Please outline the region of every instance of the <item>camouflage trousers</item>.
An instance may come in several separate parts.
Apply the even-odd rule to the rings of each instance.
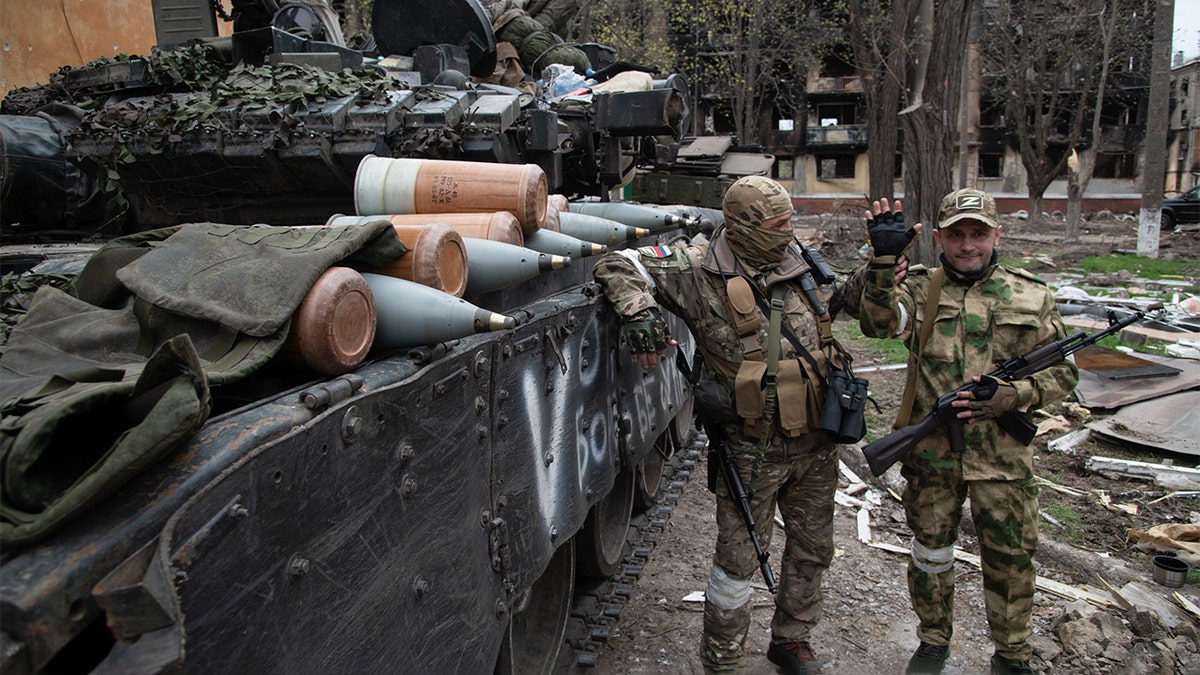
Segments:
[[[908,482],[903,498],[908,524],[914,534],[913,553],[908,569],[908,581],[912,606],[919,619],[918,636],[921,641],[935,645],[949,645],[953,632],[954,571],[953,551],[964,501],[969,494],[972,516],[980,543],[986,614],[996,653],[1005,658],[1027,660],[1033,652],[1027,642],[1032,632],[1031,620],[1036,572],[1033,560],[1037,544],[1038,503],[1036,485],[1030,480],[964,481],[958,469],[934,473],[912,471],[905,467],[903,474]]]
[[[782,565],[773,564],[780,581],[771,628],[774,641],[806,641],[822,615],[821,578],[833,558],[833,498],[837,483],[838,460],[835,445],[823,434],[788,440],[776,437],[758,462],[755,442],[741,436],[730,445],[748,494],[760,541],[765,550],[772,539],[777,504],[784,523],[785,541]],[[751,616],[749,601],[752,581],[762,582],[759,564],[742,516],[723,481],[718,480],[716,498],[717,542],[706,595],[701,660],[707,672],[736,672],[742,662]]]

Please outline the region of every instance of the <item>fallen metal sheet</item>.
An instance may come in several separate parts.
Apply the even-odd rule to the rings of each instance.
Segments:
[[[1200,387],[1200,362],[1148,354],[1138,354],[1141,358],[1181,370],[1177,377],[1158,377],[1136,380],[1112,380],[1084,369],[1079,370],[1079,382],[1075,390],[1076,398],[1082,406],[1090,409],[1095,408],[1114,409],[1126,405],[1194,388]]]
[[[1156,377],[1171,377],[1183,372],[1178,368],[1158,363],[1116,350],[1098,346],[1091,346],[1076,352],[1074,356],[1076,365],[1081,369],[1085,369],[1111,380],[1142,379]]]
[[[1106,436],[1132,445],[1184,454],[1200,456],[1200,391],[1191,390],[1177,393],[1125,406],[1109,417],[1087,423],[1085,426],[1101,436]]]

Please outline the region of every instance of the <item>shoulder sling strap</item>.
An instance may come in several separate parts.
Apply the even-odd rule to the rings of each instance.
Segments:
[[[915,359],[911,361],[907,373],[906,385],[901,404],[894,425],[896,429],[907,425],[910,417],[915,395],[916,378],[925,345],[933,326],[936,314],[944,272],[944,268],[938,267],[931,271],[930,282],[926,296],[922,327],[918,339]]]

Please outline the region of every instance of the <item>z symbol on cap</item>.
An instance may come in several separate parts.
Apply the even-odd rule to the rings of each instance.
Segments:
[[[977,195],[961,195],[957,197],[956,204],[956,208],[959,210],[982,210],[983,206],[983,201],[981,197]]]

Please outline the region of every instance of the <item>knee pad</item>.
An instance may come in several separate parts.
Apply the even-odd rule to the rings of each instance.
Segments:
[[[931,574],[939,574],[951,570],[954,562],[954,550],[953,546],[931,549],[923,545],[914,538],[911,543],[911,555],[915,566],[923,572]]]
[[[723,568],[714,564],[711,569],[709,578],[705,593],[706,600],[722,610],[731,610],[739,608],[747,603],[752,591],[751,581],[731,578]]]

